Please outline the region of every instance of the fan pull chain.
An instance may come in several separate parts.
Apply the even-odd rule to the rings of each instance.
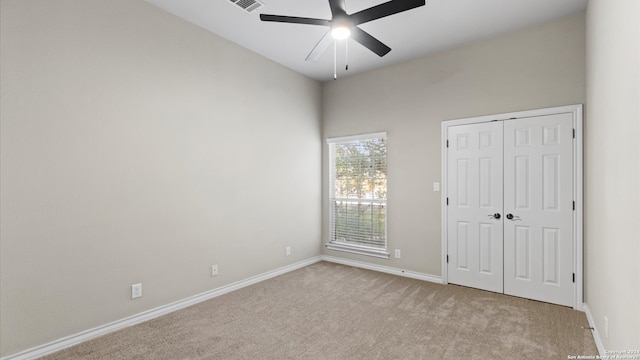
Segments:
[[[337,41],[334,41],[334,80],[337,80]]]
[[[345,62],[346,64],[345,69],[347,72],[349,67],[348,62],[348,39],[345,39]]]

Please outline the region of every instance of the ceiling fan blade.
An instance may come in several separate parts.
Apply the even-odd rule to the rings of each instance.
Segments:
[[[393,0],[352,14],[351,13],[350,17],[354,24],[357,25],[398,13],[413,9],[427,4],[425,0]]]
[[[345,5],[345,0],[329,0],[329,3],[331,10],[333,16],[341,14],[346,14]]]
[[[381,42],[371,35],[356,26],[355,25],[352,29],[351,37],[356,41],[363,45],[379,56],[382,57],[392,50],[388,46]]]
[[[262,21],[271,22],[295,23],[302,24],[315,25],[330,26],[331,21],[329,20],[311,18],[297,17],[264,14],[260,14],[260,18]]]
[[[329,46],[333,42],[333,38],[331,35],[329,30],[320,40],[312,50],[304,61],[309,61],[313,62],[319,59],[319,58]]]

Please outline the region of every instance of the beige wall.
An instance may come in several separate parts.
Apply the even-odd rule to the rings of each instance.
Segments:
[[[609,350],[640,349],[640,3],[636,0],[590,0],[587,15],[587,98],[586,117],[585,236],[586,300],[605,348]],[[609,336],[607,339],[604,316],[609,319]]]
[[[402,259],[379,259],[324,249],[325,254],[441,276],[441,239],[440,192],[433,192],[433,182],[441,182],[441,122],[445,120],[499,113],[581,103],[585,102],[585,19],[582,13],[539,26],[523,30],[380,70],[337,80],[326,84],[324,90],[323,137],[331,137],[380,131],[388,131],[388,209],[388,245],[390,249],[402,249]],[[323,241],[328,240],[326,217],[323,226]],[[328,185],[325,171],[323,186],[325,196]],[[325,145],[323,170],[327,166]],[[322,211],[328,212],[326,199]]]
[[[317,255],[320,251],[321,187],[321,85],[138,0],[1,0],[1,83],[0,87],[1,171],[1,352],[4,356]],[[130,301],[130,284],[142,281],[144,297]],[[220,276],[211,278],[210,265],[219,264]],[[285,246],[292,246],[292,256],[285,257]]]

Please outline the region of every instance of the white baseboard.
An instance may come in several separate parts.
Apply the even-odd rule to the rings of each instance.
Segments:
[[[46,344],[29,349],[23,351],[15,354],[0,358],[0,360],[32,360],[61,350],[67,348],[96,337],[153,319],[190,306],[263,281],[289,272],[318,262],[322,260],[321,256],[314,257],[292,264],[224,286],[181,300],[140,313],[117,321],[62,338]]]
[[[603,343],[598,331],[594,320],[589,308],[586,303],[582,305],[582,309],[585,313],[590,327],[593,329],[592,332],[596,346],[598,350],[600,356],[604,359],[606,354],[606,351]]]
[[[441,277],[407,270],[363,262],[330,256],[321,256],[321,260],[346,265],[366,269],[391,274],[426,281],[442,284],[443,282]]]

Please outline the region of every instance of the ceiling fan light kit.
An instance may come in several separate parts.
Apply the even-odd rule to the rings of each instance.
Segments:
[[[351,34],[351,27],[346,24],[332,24],[331,30],[331,34],[334,39],[337,40],[343,40],[349,38]]]
[[[387,54],[392,49],[368,33],[358,27],[358,25],[426,5],[425,0],[392,0],[352,14],[347,14],[345,8],[345,0],[329,0],[329,4],[332,15],[332,20],[288,16],[264,14],[259,15],[261,20],[267,22],[276,22],[301,24],[323,26],[329,27],[329,31],[324,35],[311,51],[305,60],[308,61],[316,61],[333,41],[335,50],[335,41],[346,39],[350,37],[376,54],[381,57]],[[334,71],[334,80],[336,75]]]

